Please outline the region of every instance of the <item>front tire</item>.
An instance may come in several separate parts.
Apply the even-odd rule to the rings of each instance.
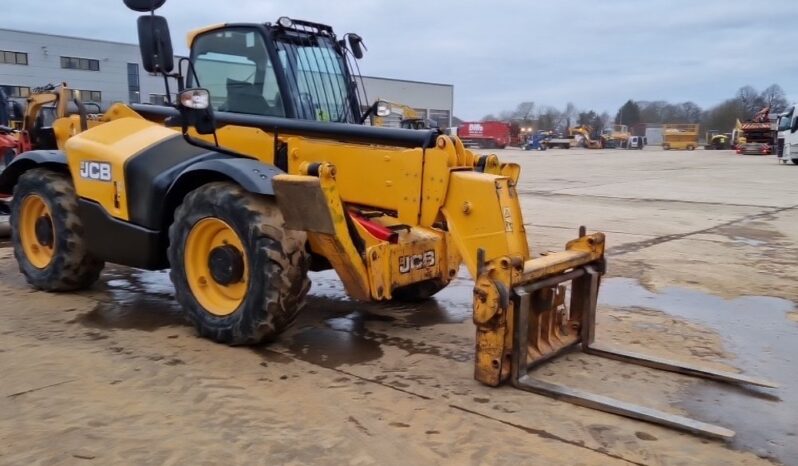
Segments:
[[[171,267],[170,277],[175,287],[176,297],[200,335],[220,343],[235,345],[253,344],[273,339],[292,323],[303,306],[310,284],[307,274],[310,261],[305,250],[306,233],[283,229],[283,217],[272,198],[251,193],[232,183],[214,181],[189,193],[175,213],[174,221],[169,230],[170,243],[168,256]]]
[[[71,180],[67,175],[41,168],[26,171],[19,179],[15,187],[11,207],[11,233],[14,252],[20,271],[31,285],[39,289],[49,291],[71,291],[88,288],[99,278],[104,262],[90,255],[83,224],[78,214],[77,196]]]

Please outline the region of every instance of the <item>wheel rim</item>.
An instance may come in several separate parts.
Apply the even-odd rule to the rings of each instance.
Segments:
[[[244,300],[248,285],[248,264],[242,241],[229,224],[217,218],[209,217],[201,220],[194,224],[188,235],[184,252],[186,276],[193,295],[206,311],[216,316],[222,317],[232,314]]]
[[[31,193],[23,199],[20,211],[19,229],[20,241],[27,259],[35,268],[44,269],[49,265],[54,255],[54,243],[55,233],[50,209],[42,197]]]

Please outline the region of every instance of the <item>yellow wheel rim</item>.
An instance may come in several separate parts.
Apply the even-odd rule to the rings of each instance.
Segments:
[[[235,312],[245,298],[248,285],[248,263],[242,241],[229,224],[217,218],[209,217],[201,220],[194,224],[187,237],[184,254],[184,262],[188,283],[194,296],[204,309],[215,316],[226,316]],[[220,282],[218,275],[211,270],[211,255],[220,248],[239,253],[243,264],[242,274],[231,283]]]
[[[35,194],[30,194],[23,199],[20,210],[19,229],[19,237],[27,260],[36,268],[43,269],[49,265],[54,255],[54,245],[55,233],[50,209],[42,197]],[[39,230],[37,234],[37,222]],[[49,233],[47,230],[49,225]]]

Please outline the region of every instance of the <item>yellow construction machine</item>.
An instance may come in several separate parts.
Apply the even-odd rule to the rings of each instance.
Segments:
[[[425,118],[415,109],[407,105],[382,99],[378,99],[373,105],[377,107],[372,113],[370,121],[372,126],[381,127],[387,127],[411,129],[427,129],[434,126],[431,121]]]
[[[105,113],[104,123],[70,137],[61,151],[34,151],[19,155],[0,177],[0,192],[14,192],[11,215],[13,252],[26,279],[33,287],[54,292],[86,288],[97,280],[106,261],[146,269],[169,269],[177,301],[200,335],[228,345],[254,344],[277,338],[301,309],[310,286],[307,270],[335,269],[350,297],[362,301],[418,300],[428,298],[449,284],[463,263],[474,279],[473,321],[476,327],[475,379],[494,387],[508,381],[519,388],[603,410],[712,436],[729,437],[730,430],[534,379],[529,369],[574,348],[657,367],[732,381],[758,382],[738,375],[707,371],[627,353],[607,352],[594,345],[596,302],[604,266],[605,235],[583,230],[560,251],[534,258],[530,250],[516,186],[520,166],[502,162],[494,155],[474,155],[459,140],[435,129],[415,130],[368,127],[350,61],[364,56],[360,37],[349,33],[339,39],[328,25],[280,17],[275,23],[219,24],[189,33],[190,56],[175,74],[167,21],[153,12],[138,18],[139,40],[145,70],[177,77],[179,89],[175,106],[117,105]],[[164,4],[164,0],[124,0],[130,8],[145,13]]]
[[[631,135],[626,125],[617,124],[607,128],[602,131],[601,138],[602,138],[604,147],[611,148],[627,148],[629,139]]]
[[[63,82],[57,85],[49,84],[45,86],[34,88],[27,98],[23,117],[16,136],[18,140],[19,153],[35,149],[63,149],[66,140],[78,133],[100,124],[102,120],[101,110],[97,104],[89,103],[83,103],[74,90],[68,87],[67,83]]]
[[[588,125],[579,125],[569,129],[569,135],[573,140],[573,146],[594,149],[600,149],[604,147],[603,139],[592,139],[591,136],[593,132],[592,128]]]
[[[662,146],[664,150],[686,150],[690,151],[694,150],[698,147],[699,133],[699,124],[664,124],[662,133],[663,135],[663,141]]]

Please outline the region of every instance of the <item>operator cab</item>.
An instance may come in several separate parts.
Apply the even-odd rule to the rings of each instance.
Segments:
[[[164,17],[154,15],[155,10],[164,4],[166,0],[123,0],[134,11],[153,13],[138,18],[138,29],[143,65],[147,72],[163,74],[168,95],[169,77],[177,78],[179,93],[186,88],[206,90],[210,96],[209,107],[211,111],[270,117],[317,121],[361,124],[364,119],[361,109],[368,105],[362,83],[352,72],[355,60],[363,57],[362,39],[357,34],[346,34],[338,40],[331,26],[283,17],[272,23],[223,24],[205,28],[189,33],[188,40],[191,51],[184,77],[181,69],[186,59],[181,59],[176,73],[172,73],[174,66],[168,23]]]
[[[223,25],[218,28],[202,31],[190,37],[191,57],[191,71],[188,77],[188,87],[208,89],[213,110],[256,115],[359,124],[361,120],[361,103],[365,98],[365,94],[350,71],[347,58],[362,56],[360,37],[348,34],[350,47],[346,48],[346,41],[338,41],[330,26],[282,17],[276,23]]]

